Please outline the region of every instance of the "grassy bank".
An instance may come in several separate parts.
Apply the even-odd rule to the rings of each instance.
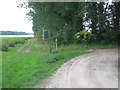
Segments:
[[[3,80],[2,85],[3,83],[3,88],[10,88],[27,87],[32,87],[39,82],[40,82],[45,78],[51,76],[54,72],[55,71],[65,62],[76,56],[88,53],[90,52],[80,51],[83,50],[90,49],[107,48],[116,48],[116,46],[114,45],[108,45],[104,46],[98,45],[91,45],[85,46],[84,44],[78,45],[60,46],[59,49],[58,53],[49,53],[49,48],[45,48],[42,46],[34,44],[36,43],[35,40],[31,39],[30,45],[30,49],[31,53],[25,53],[24,50],[27,48],[23,48],[23,50],[22,52],[17,52],[16,49],[21,46],[23,45],[21,44],[19,44],[15,47],[9,48],[11,49],[9,50],[13,52],[1,52],[0,53],[2,53],[2,73],[3,77],[2,78]]]
[[[118,44],[116,43],[114,44],[87,44],[89,45],[83,44],[74,44],[66,46],[60,46],[60,50],[67,51],[79,51],[83,50],[96,49],[105,49],[114,48],[118,48]]]
[[[41,47],[36,47],[34,40],[31,40],[31,46],[30,50],[33,52],[29,53],[21,52],[16,52],[15,50],[17,46],[16,47],[12,47],[11,50],[13,52],[2,52],[2,72],[3,78],[2,76],[3,82],[3,88],[10,88],[27,87],[31,87],[35,85],[37,83],[41,81],[42,81],[42,79],[46,77],[51,76],[53,72],[57,70],[61,65],[62,64],[67,61],[76,56],[87,53],[89,52],[73,52],[69,51],[63,52],[61,51],[57,53],[49,53],[49,50],[45,49]],[[24,47],[23,49],[25,49]],[[18,46],[19,48],[19,45]]]
[[[77,56],[78,55],[88,53],[86,52],[76,52],[72,53],[74,52],[57,53],[55,54],[51,53],[51,54],[49,53],[44,55],[34,54],[28,54],[12,52],[12,53],[9,52],[5,53],[4,51],[3,58],[3,73],[2,71],[3,75],[3,87],[8,87],[6,88],[15,87],[31,87],[29,86],[33,85],[41,80],[46,77],[51,75],[61,64],[70,59],[73,57]]]

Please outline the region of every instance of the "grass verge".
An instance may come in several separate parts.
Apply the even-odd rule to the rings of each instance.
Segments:
[[[61,52],[61,51],[57,53],[49,53],[48,50],[42,48],[36,47],[34,40],[31,40],[31,49],[32,53],[18,52],[15,51],[16,47],[13,47],[13,51],[15,52],[1,52],[2,54],[2,75],[3,83],[2,81],[3,87],[4,88],[12,88],[27,87],[31,87],[35,85],[37,83],[41,81],[46,77],[51,76],[54,71],[55,71],[65,62],[76,56],[87,53],[89,52],[69,52],[71,51]],[[36,53],[36,51],[40,52],[41,53]],[[18,46],[19,48],[19,45]]]
[[[86,45],[82,44],[78,45],[71,45],[64,47],[66,46],[59,47],[59,52],[57,53],[49,53],[49,50],[38,46],[35,44],[35,40],[31,40],[31,46],[30,50],[32,51],[31,53],[19,52],[17,52],[15,51],[18,46],[19,48],[19,45],[16,46],[16,48],[14,47],[10,49],[14,51],[15,52],[0,52],[2,55],[2,81],[2,87],[5,88],[18,88],[22,87],[31,88],[36,84],[39,82],[40,82],[45,78],[51,76],[54,72],[55,71],[65,62],[76,56],[88,53],[90,52],[81,51],[81,50],[92,49],[110,48],[116,48],[116,46],[114,45],[94,45],[96,44]],[[27,48],[23,48],[23,50],[25,49]]]
[[[73,45],[65,46],[60,46],[60,50],[63,51],[81,51],[91,49],[107,49],[114,48],[118,48],[118,44],[87,44],[89,45],[83,44],[71,44]]]
[[[3,68],[2,66],[3,74],[3,87],[6,88],[13,88],[26,87],[30,87],[44,78],[49,76],[52,75],[53,72],[59,68],[61,64],[62,64],[68,60],[78,55],[84,54],[89,52],[69,52],[55,53],[51,53],[38,55],[40,54],[26,53],[27,54],[20,52],[3,52]]]

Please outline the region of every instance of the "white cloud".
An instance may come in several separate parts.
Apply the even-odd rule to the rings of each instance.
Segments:
[[[26,14],[29,10],[22,8],[18,8],[17,5],[19,5],[20,1],[21,0],[2,0],[0,3],[0,30],[2,30],[6,31],[4,30],[17,31],[32,32],[32,24],[28,19],[27,21]]]

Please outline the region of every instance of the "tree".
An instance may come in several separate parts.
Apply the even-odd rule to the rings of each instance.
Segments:
[[[117,29],[119,29],[119,25],[118,27],[119,21],[119,14],[118,10],[119,8],[119,4],[118,2],[112,3],[110,6],[108,2],[90,2],[84,3],[86,2],[82,2],[76,3],[78,2],[73,3],[65,2],[60,3],[56,2],[43,3],[37,2],[29,2],[28,7],[31,8],[30,12],[27,14],[32,21],[33,19],[33,29],[34,33],[37,38],[42,38],[42,34],[43,29],[47,29],[51,31],[51,37],[53,41],[56,37],[58,40],[60,45],[61,44],[69,44],[77,42],[80,43],[76,40],[75,35],[75,34],[82,31],[86,27],[84,23],[87,22],[88,24],[88,30],[85,31],[91,31],[92,36],[90,40],[92,41],[90,42],[112,42],[116,39],[118,35]],[[96,38],[96,41],[93,39]],[[116,34],[117,34],[117,35],[113,35]]]

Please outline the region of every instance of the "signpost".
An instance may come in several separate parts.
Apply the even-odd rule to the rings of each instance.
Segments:
[[[48,30],[43,30],[43,40],[49,40],[50,38],[50,31]]]
[[[50,52],[52,52],[51,46],[51,42],[50,39],[51,41],[50,36],[50,31],[48,30],[43,30],[43,40],[49,40],[50,48]],[[56,44],[55,43],[56,48],[56,52],[58,50],[57,43],[57,37],[55,40]]]
[[[50,48],[50,52],[52,52],[51,47],[50,35],[50,31],[48,30],[43,30],[43,40],[49,40]]]
[[[56,52],[58,50],[57,43],[57,39],[55,39],[56,43]]]

